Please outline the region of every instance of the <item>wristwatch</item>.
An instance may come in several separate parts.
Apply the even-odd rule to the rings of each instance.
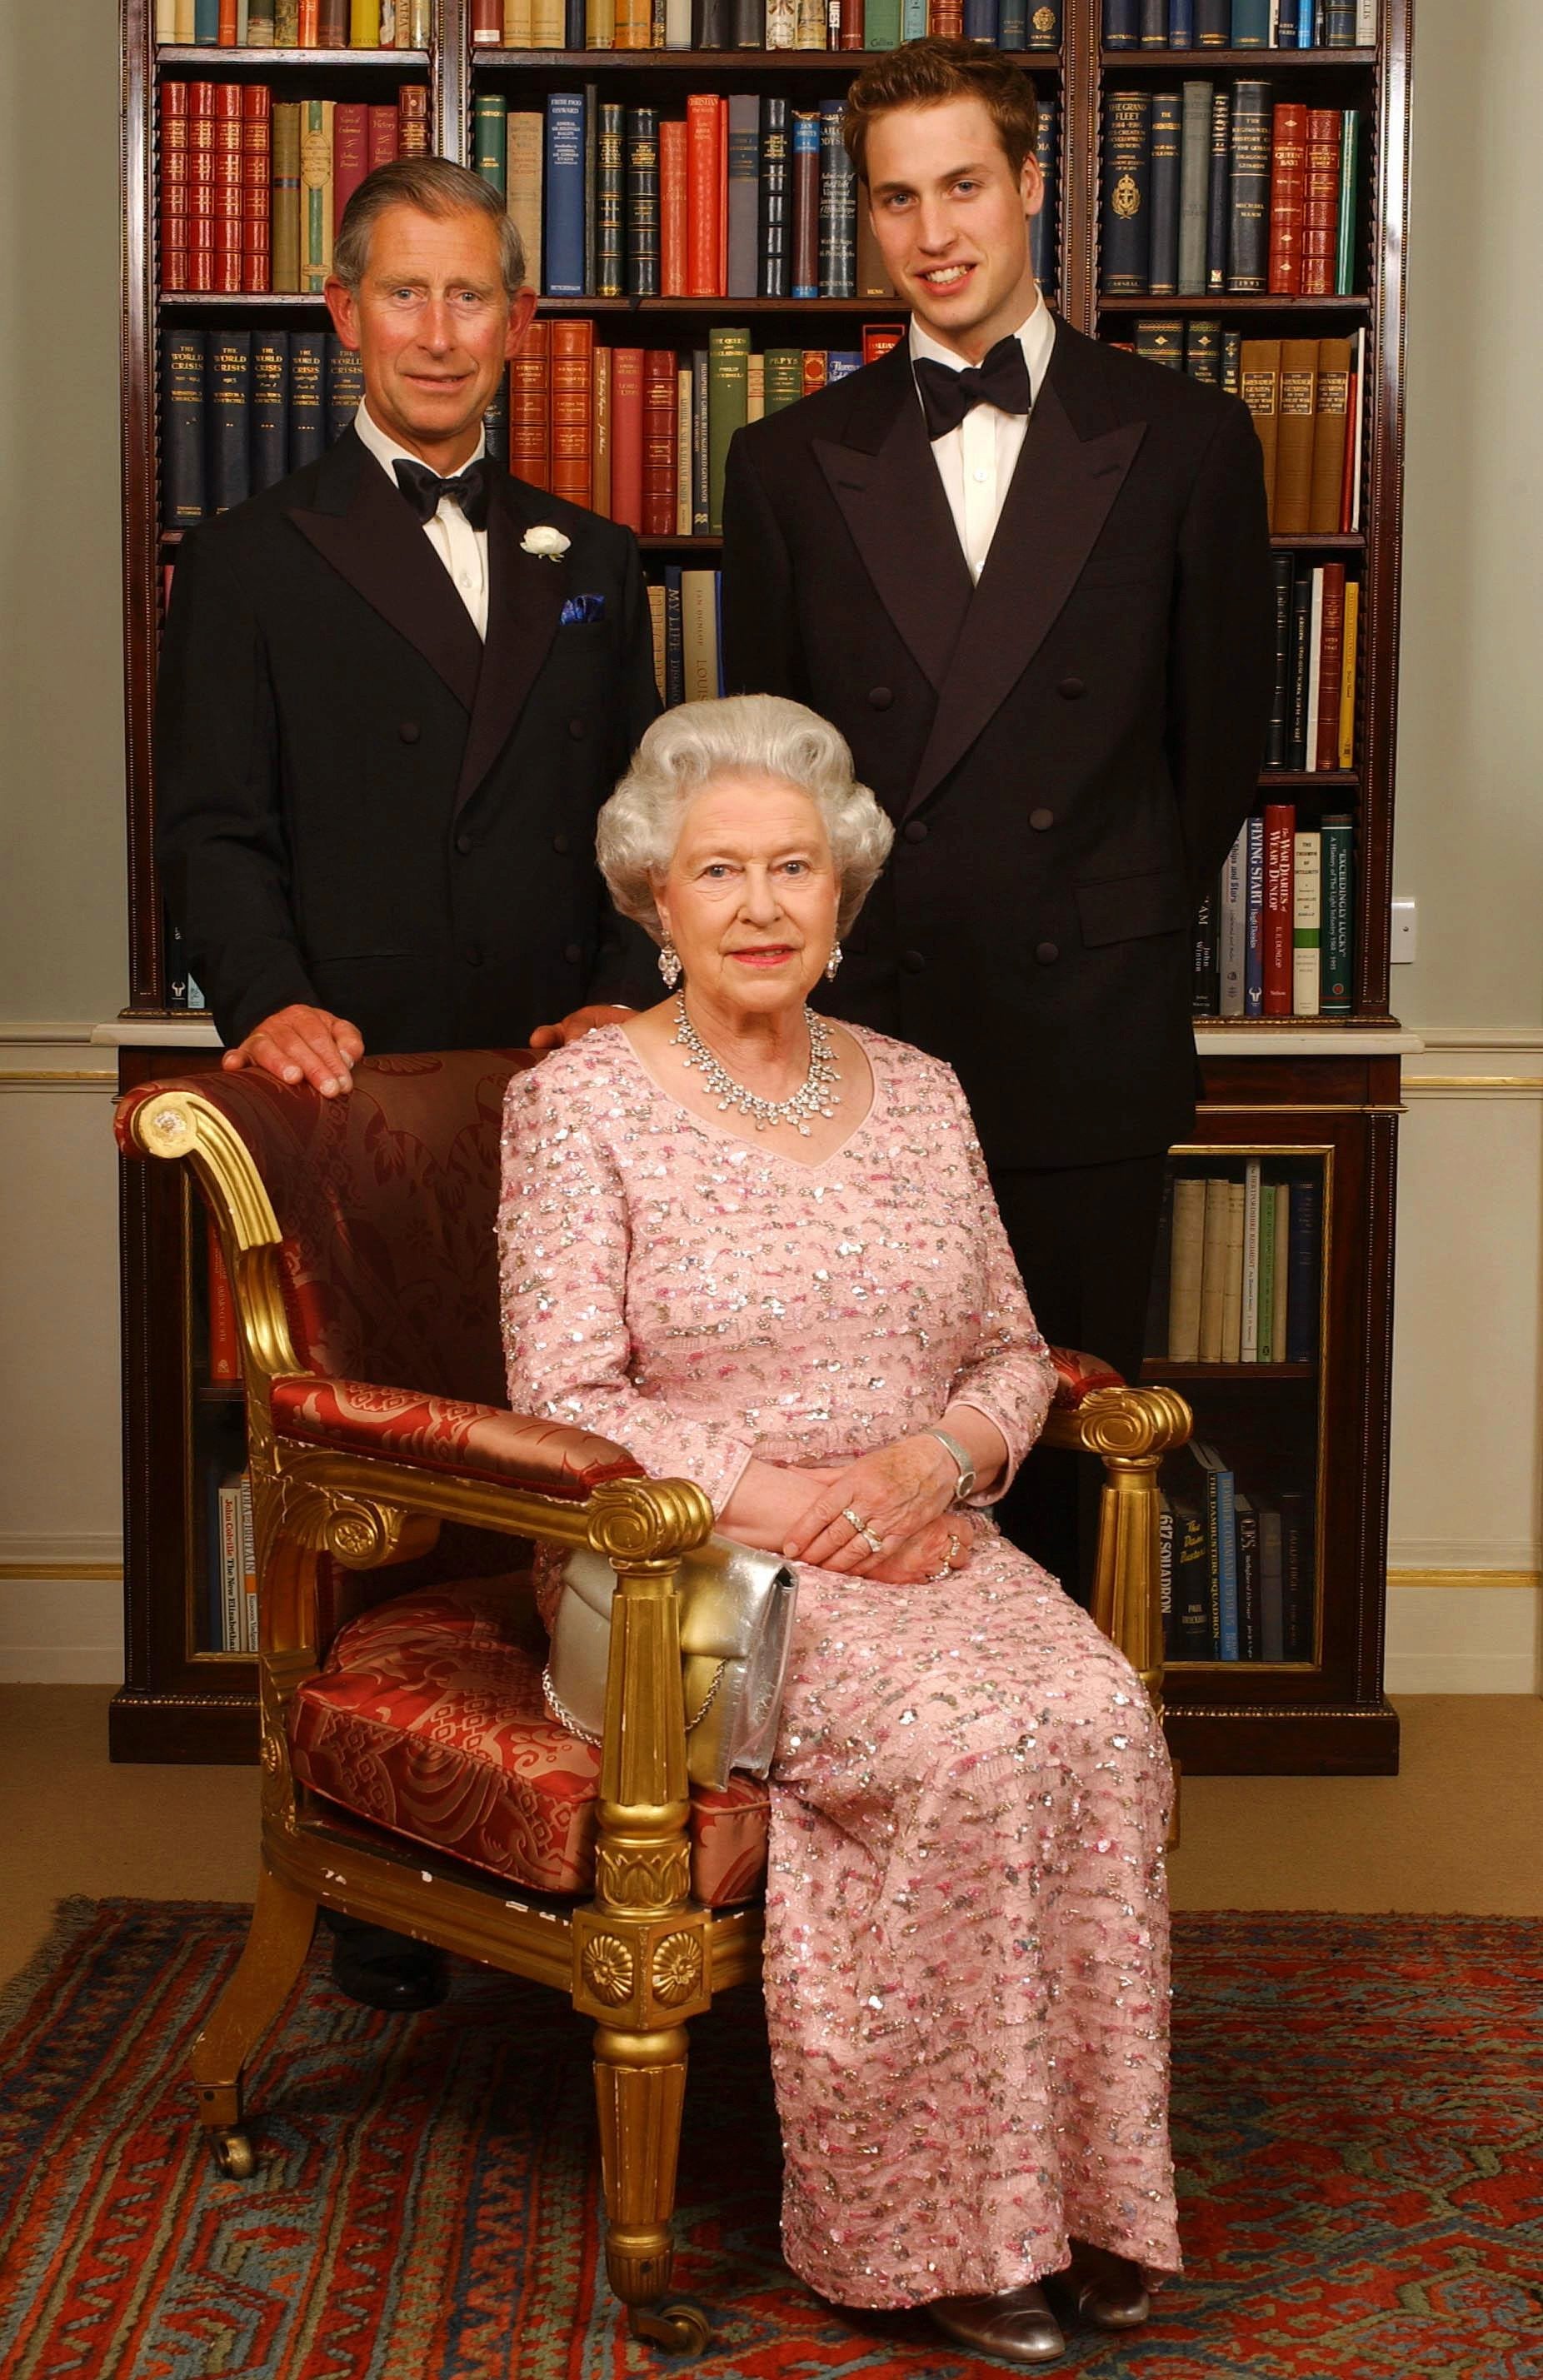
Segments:
[[[930,1426],[922,1433],[931,1436],[940,1442],[956,1465],[958,1475],[954,1489],[954,1501],[956,1506],[964,1506],[976,1490],[977,1475],[974,1463],[966,1449],[957,1438],[940,1426]]]

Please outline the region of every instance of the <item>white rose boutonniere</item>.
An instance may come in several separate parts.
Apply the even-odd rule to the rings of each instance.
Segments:
[[[552,525],[541,524],[529,528],[521,541],[521,551],[556,563],[568,552],[571,541],[565,534]]]

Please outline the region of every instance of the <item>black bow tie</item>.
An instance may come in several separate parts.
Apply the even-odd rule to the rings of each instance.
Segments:
[[[927,422],[929,441],[934,442],[959,426],[973,407],[986,402],[1007,413],[1027,415],[1031,410],[1031,391],[1027,366],[1019,338],[1013,334],[995,343],[979,366],[956,370],[930,358],[916,358],[913,368]]]
[[[472,462],[460,474],[442,478],[422,463],[403,458],[393,460],[393,470],[401,492],[422,524],[434,517],[442,499],[448,496],[460,504],[470,526],[479,531],[487,526],[489,501],[489,480],[486,457]]]

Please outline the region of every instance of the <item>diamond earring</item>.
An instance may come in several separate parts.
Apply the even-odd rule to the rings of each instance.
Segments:
[[[666,939],[658,954],[658,964],[660,972],[667,989],[674,989],[682,973],[682,962],[671,941]]]
[[[834,944],[824,969],[824,973],[827,980],[833,980],[841,964],[843,956],[842,947],[838,940]]]

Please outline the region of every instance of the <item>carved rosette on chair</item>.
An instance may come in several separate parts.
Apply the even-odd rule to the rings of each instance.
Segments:
[[[254,1506],[261,1653],[262,1871],[246,1949],[192,2055],[201,2120],[223,2171],[239,2179],[256,2167],[242,2106],[242,2069],[298,1979],[322,1904],[562,1989],[593,2023],[609,2276],[638,2334],[677,2353],[701,2352],[711,2333],[701,2308],[670,2295],[671,2222],[690,2022],[718,1992],[759,1973],[766,1791],[747,1779],[711,1794],[688,1786],[676,1587],[679,1559],[711,1533],[711,1506],[692,1483],[647,1480],[626,1451],[581,1431],[514,1415],[503,1406],[493,1233],[503,1093],[525,1054],[482,1051],[364,1061],[346,1100],[247,1074],[144,1087],[121,1102],[116,1129],[125,1154],[188,1163],[215,1220],[237,1305]],[[447,1521],[516,1541],[601,1551],[616,1570],[605,1719],[598,1751],[562,1730],[541,1703],[529,1571],[414,1587],[336,1626],[331,1575],[431,1567]],[[1107,1471],[1096,1615],[1160,1695],[1155,1470],[1187,1432],[1188,1414],[1171,1391],[1130,1390],[1085,1358],[1066,1357],[1047,1438],[1102,1454]],[[436,1833],[443,1808],[494,1812],[474,1839]],[[476,1788],[461,1796],[416,1790],[459,1758]],[[432,1742],[414,1727],[431,1709]]]

